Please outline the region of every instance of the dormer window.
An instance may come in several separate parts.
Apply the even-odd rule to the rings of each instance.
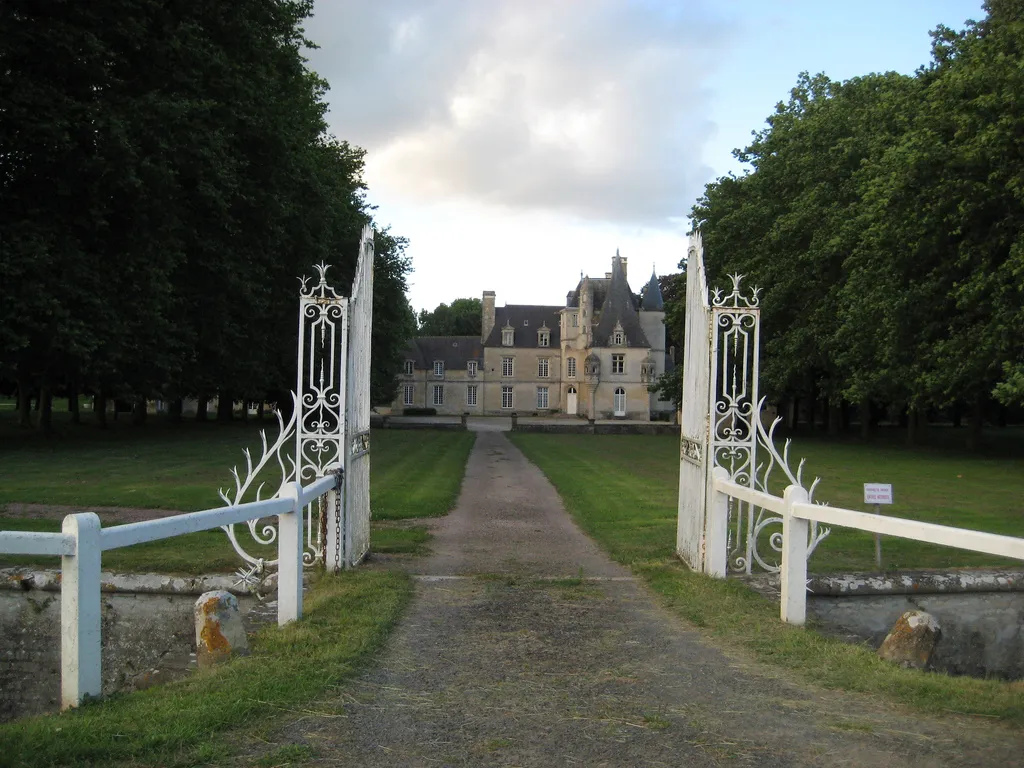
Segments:
[[[475,377],[477,374],[477,361],[473,360],[468,361],[467,372],[470,377]]]
[[[440,378],[444,376],[444,361],[435,361],[433,369],[434,376]]]
[[[621,326],[617,324],[613,332],[611,341],[613,346],[621,346],[625,344],[625,333]]]
[[[530,326],[529,325],[529,321],[526,318],[523,322],[523,326],[526,327]]]
[[[502,329],[502,346],[512,346],[514,342],[514,331],[511,327],[507,327]]]
[[[550,343],[550,331],[545,329],[538,332],[538,347],[549,347]]]
[[[412,376],[414,371],[414,361],[410,360],[404,360],[404,376]]]

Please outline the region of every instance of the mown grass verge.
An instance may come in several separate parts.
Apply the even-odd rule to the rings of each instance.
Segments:
[[[691,572],[674,558],[676,512],[678,441],[651,437],[512,434],[512,441],[546,474],[581,527],[604,547],[615,560],[634,569],[678,614],[734,647],[741,648],[763,661],[796,672],[807,680],[829,687],[881,695],[923,711],[937,713],[952,712],[996,718],[1018,726],[1024,723],[1024,684],[959,677],[901,669],[879,660],[867,646],[854,645],[780,622],[778,606],[736,581],[719,581]]]
[[[89,506],[120,506],[191,510],[220,506],[216,490],[231,483],[230,466],[244,462],[243,448],[259,451],[258,429],[235,425],[196,424],[72,437],[66,440],[27,440],[22,450],[0,452],[4,465],[0,501],[10,501]],[[466,432],[374,430],[371,440],[371,501],[374,520],[394,520],[445,515],[455,504],[475,434]],[[108,552],[102,560],[105,570],[189,574],[233,571],[241,562],[220,529]],[[371,551],[422,553],[426,542],[426,531],[396,531],[376,525],[371,532]],[[60,531],[61,520],[20,518],[0,514],[0,530]],[[0,566],[60,567],[57,558],[0,555]],[[276,547],[261,547],[252,542],[244,526],[236,526],[243,544],[252,555],[276,559]],[[268,471],[267,487],[275,490],[281,479]]]
[[[45,766],[184,766],[219,763],[235,751],[229,739],[241,729],[248,735],[257,735],[297,708],[304,708],[348,677],[379,648],[412,594],[408,576],[394,572],[354,571],[338,577],[321,577],[307,595],[304,619],[281,628],[271,626],[260,631],[251,642],[252,654],[177,682],[111,698],[98,705],[87,705],[64,714],[28,718],[0,726],[0,765],[15,768],[41,768]],[[324,704],[324,711],[341,705]]]

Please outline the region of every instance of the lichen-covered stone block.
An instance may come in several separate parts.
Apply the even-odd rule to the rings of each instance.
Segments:
[[[897,621],[878,650],[879,657],[908,668],[923,669],[927,667],[935,647],[941,636],[941,629],[936,619],[925,611],[915,610],[905,612]]]
[[[198,666],[207,666],[229,658],[233,655],[248,653],[247,637],[242,621],[237,598],[223,589],[201,594],[195,605],[195,629]]]

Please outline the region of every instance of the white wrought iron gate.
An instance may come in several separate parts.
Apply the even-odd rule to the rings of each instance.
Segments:
[[[724,535],[708,536],[712,519],[709,513],[711,470],[717,466],[726,469],[732,482],[768,493],[770,472],[777,466],[791,483],[802,485],[802,460],[794,473],[789,466],[789,441],[780,455],[772,439],[780,418],[767,431],[761,422],[763,399],[759,399],[759,288],[744,292],[740,275],[731,275],[732,288],[728,294],[716,289],[709,302],[700,233],[690,237],[687,264],[687,281],[677,538],[677,553],[692,569],[724,577],[726,569],[750,574],[755,564],[766,571],[778,571],[778,562],[771,562],[772,553],[780,554],[782,519],[762,508],[733,498]],[[811,525],[807,556],[829,535],[829,530]],[[709,552],[709,541],[719,542],[726,551]],[[759,449],[766,461],[758,465]],[[812,498],[816,480],[807,491]]]
[[[709,451],[711,358],[710,354],[711,318],[703,260],[703,248],[700,233],[690,236],[687,259],[685,332],[683,362],[683,383],[677,536],[677,553],[694,570],[703,570],[705,538],[705,501],[707,493]]]
[[[362,232],[351,298],[341,294],[327,282],[328,264],[315,265],[319,280],[313,285],[308,278],[300,278],[298,341],[297,389],[292,394],[294,408],[287,424],[277,411],[278,437],[272,444],[261,431],[262,451],[256,462],[246,449],[246,472],[244,480],[236,468],[232,472],[236,486],[232,494],[222,490],[219,495],[226,504],[238,504],[259,479],[255,494],[258,500],[267,479],[259,474],[277,462],[281,481],[275,496],[288,484],[297,480],[305,485],[326,474],[336,474],[339,487],[319,502],[306,507],[304,561],[307,566],[319,561],[332,571],[356,566],[369,551],[370,510],[369,485],[370,350],[372,331],[374,232],[368,225]],[[277,562],[249,554],[241,544],[233,525],[224,528],[235,550],[248,565],[246,579]],[[276,527],[249,522],[249,535],[261,546],[276,542]],[[287,451],[294,438],[294,453]]]

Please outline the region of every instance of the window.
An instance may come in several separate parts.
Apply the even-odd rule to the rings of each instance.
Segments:
[[[621,387],[617,387],[614,392],[614,416],[624,416],[626,412],[626,399],[625,390]]]
[[[514,357],[502,357],[502,377],[512,377],[514,374]]]
[[[473,360],[468,362],[468,375],[471,377],[475,377],[477,373],[477,361]]]
[[[624,332],[621,330],[615,330],[613,336],[613,344],[619,346],[624,345]]]
[[[624,374],[624,354],[612,354],[612,374]]]
[[[549,406],[549,388],[545,386],[543,387],[537,387],[537,409],[547,409]]]
[[[524,327],[528,327],[529,325],[529,320],[527,319],[523,321],[523,325]]]
[[[641,381],[646,383],[654,380],[655,376],[655,365],[653,361],[647,360],[641,366]]]
[[[567,359],[567,378],[576,378],[576,360],[573,356]]]
[[[503,346],[512,346],[514,341],[514,330],[510,328],[507,328],[502,330],[502,342]]]
[[[414,371],[414,362],[411,360],[404,360],[404,375],[408,376],[412,376]]]
[[[513,387],[509,386],[502,386],[501,397],[501,405],[502,409],[509,409],[513,408]]]
[[[433,372],[435,377],[443,377],[444,373],[444,361],[434,361],[434,368]]]
[[[546,358],[542,358],[538,360],[538,374],[537,374],[539,378],[547,378],[549,375],[549,360]]]
[[[414,393],[415,389],[414,385],[408,384],[404,386],[403,399],[403,405],[408,406],[413,405],[414,399]]]
[[[467,406],[477,406],[477,385],[468,385],[467,390]]]
[[[547,330],[543,330],[538,333],[538,347],[548,347],[550,343],[550,332]]]
[[[443,385],[433,385],[433,405],[438,406],[444,404],[444,389]]]
[[[579,327],[579,317],[578,313],[573,313],[571,317],[571,321],[572,327]]]

